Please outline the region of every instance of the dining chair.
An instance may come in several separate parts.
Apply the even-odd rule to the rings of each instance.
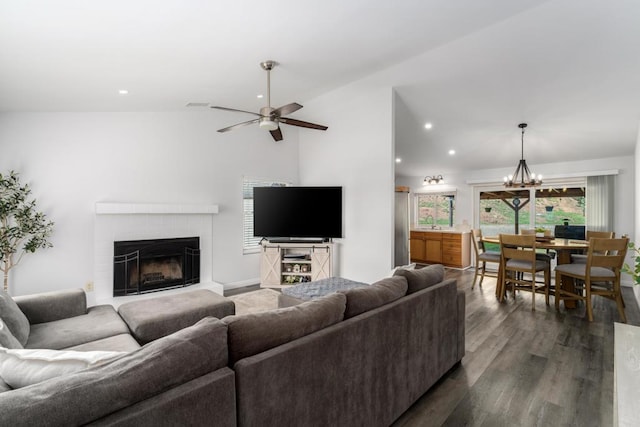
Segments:
[[[532,311],[535,311],[535,293],[545,293],[545,303],[549,306],[550,272],[550,262],[536,258],[536,235],[520,235],[500,234],[501,258],[501,267],[500,301],[503,300],[508,284],[512,287],[514,297],[515,299],[515,290],[532,291]],[[536,275],[539,271],[544,273],[544,280],[541,285],[536,279]]]
[[[592,296],[597,295],[611,299],[616,302],[621,319],[626,323],[626,318],[620,286],[620,272],[625,259],[629,238],[590,238],[586,264],[576,263],[558,265],[555,270],[556,274],[556,283],[560,283],[561,277],[566,276],[576,279],[580,279],[584,284],[584,295],[579,288],[575,293],[564,289],[556,289],[555,305],[558,311],[560,300],[584,300],[586,307],[588,320],[593,322]]]
[[[605,231],[586,231],[586,241],[593,237],[594,238],[615,238],[615,232]],[[586,264],[587,254],[581,253],[579,254],[571,254],[571,263],[579,263]]]
[[[556,254],[554,252],[547,249],[542,252],[537,251],[536,259],[551,262],[551,260],[555,258]],[[522,229],[521,228],[520,233],[524,235],[535,235],[537,234],[535,229]]]
[[[501,256],[499,251],[486,251],[482,237],[482,231],[479,229],[472,229],[472,237],[475,256],[475,272],[472,284],[472,289],[474,288],[478,275],[480,275],[479,287],[482,287],[482,282],[485,276],[498,278],[497,270],[495,273],[486,271],[486,263],[495,263],[499,267]]]

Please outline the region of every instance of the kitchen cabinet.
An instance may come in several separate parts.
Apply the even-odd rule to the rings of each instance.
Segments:
[[[466,268],[470,266],[470,233],[443,233],[442,258],[442,263],[445,265],[458,268]]]
[[[470,232],[434,231],[425,231],[413,230],[410,234],[411,261],[416,262],[430,264],[440,263],[449,267],[460,268],[464,269],[469,267],[471,263],[470,246]]]
[[[442,263],[442,233],[432,232],[411,231],[410,237],[411,258],[412,262],[433,263]]]

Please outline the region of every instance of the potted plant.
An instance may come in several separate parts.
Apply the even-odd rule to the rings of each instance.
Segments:
[[[633,278],[634,285],[640,285],[640,248],[636,247],[635,242],[630,242],[628,247],[634,254],[634,267],[629,266],[629,264],[625,263],[621,271],[628,274]]]
[[[48,240],[53,230],[54,223],[48,220],[45,214],[36,210],[36,200],[28,200],[31,190],[27,184],[21,185],[18,173],[12,171],[7,175],[0,174],[0,269],[4,274],[4,290],[8,293],[8,283],[9,271],[18,264],[26,253],[32,253],[41,248],[51,247],[53,245]]]

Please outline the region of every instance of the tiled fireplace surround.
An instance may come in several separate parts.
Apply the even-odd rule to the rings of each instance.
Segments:
[[[100,304],[112,304],[116,306],[136,298],[140,299],[200,288],[210,289],[222,295],[223,286],[212,281],[212,235],[214,215],[218,213],[218,205],[137,204],[123,203],[97,203],[95,207],[94,236],[94,292],[88,292],[89,303]],[[113,250],[115,241],[187,237],[197,235],[200,239],[201,261],[200,284],[182,288],[150,293],[137,296],[113,297]]]

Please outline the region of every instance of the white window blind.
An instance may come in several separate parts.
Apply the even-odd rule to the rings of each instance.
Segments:
[[[261,237],[254,237],[253,218],[253,187],[287,186],[291,183],[282,182],[269,179],[256,178],[252,177],[243,177],[243,254],[258,252],[260,245]]]
[[[615,175],[604,175],[602,176],[591,176],[587,177],[586,195],[586,214],[587,230],[596,231],[609,231],[614,230],[614,211]]]

